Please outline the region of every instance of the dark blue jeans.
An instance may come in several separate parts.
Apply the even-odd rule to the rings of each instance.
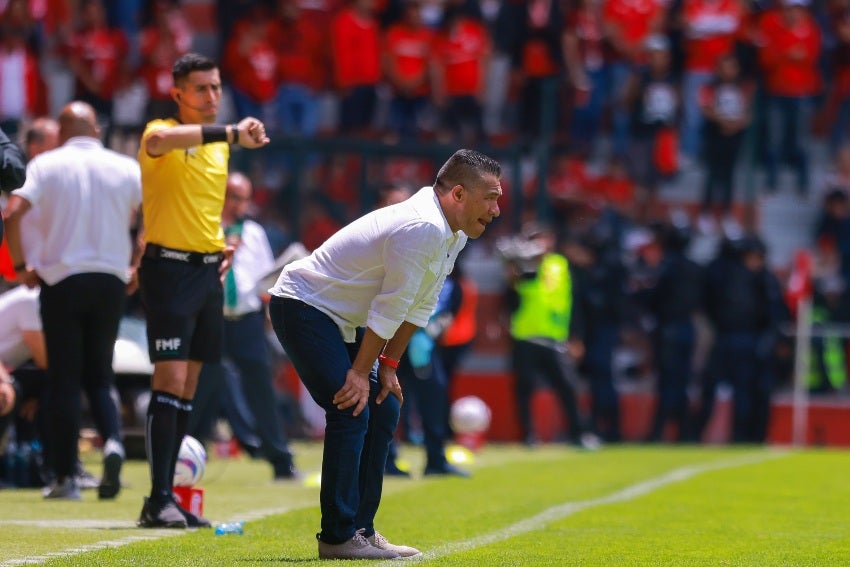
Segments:
[[[400,405],[397,397],[390,395],[379,405],[374,402],[381,388],[377,376],[377,363],[373,368],[370,378],[370,402],[359,416],[353,417],[353,408],[338,410],[332,402],[334,394],[342,387],[360,344],[360,335],[355,343],[345,343],[335,323],[326,315],[301,301],[274,297],[270,301],[270,316],[276,334],[305,386],[313,398],[326,412],[326,419],[320,500],[322,514],[320,540],[334,545],[352,538],[357,529],[364,528],[367,537],[374,533],[374,520],[381,498],[384,469],[390,444],[399,419]]]

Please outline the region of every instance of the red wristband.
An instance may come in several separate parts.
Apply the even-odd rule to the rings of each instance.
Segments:
[[[398,369],[400,361],[392,358],[381,353],[378,358],[379,364],[384,364],[382,365],[388,366],[394,369]]]

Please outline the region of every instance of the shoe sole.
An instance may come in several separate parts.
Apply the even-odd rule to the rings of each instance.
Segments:
[[[103,478],[98,488],[98,495],[99,499],[114,499],[120,491],[121,487],[120,482],[120,473],[123,463],[121,456],[116,453],[111,453],[104,458],[104,469]]]
[[[182,522],[169,522],[149,521],[141,519],[137,521],[137,526],[141,528],[160,528],[181,529],[185,529],[188,527],[186,523]]]

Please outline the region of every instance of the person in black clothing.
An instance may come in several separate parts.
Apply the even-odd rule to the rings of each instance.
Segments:
[[[732,436],[734,442],[763,442],[766,438],[769,415],[770,398],[775,374],[775,351],[780,334],[780,326],[790,318],[782,298],[781,286],[777,278],[765,265],[766,247],[758,237],[748,235],[736,242],[725,242],[720,254],[706,269],[704,305],[706,314],[714,330],[714,342],[703,382],[701,406],[696,417],[694,433],[700,438],[712,414],[716,387],[722,381],[729,383],[733,391],[733,413]]]
[[[609,225],[599,223],[586,235],[568,239],[564,251],[570,263],[573,291],[573,303],[570,330],[571,341],[575,343],[574,352],[583,354],[580,367],[588,376],[592,400],[591,407],[592,430],[605,442],[617,442],[621,440],[619,398],[613,382],[613,356],[620,339],[621,325],[626,315],[626,272],[619,256],[619,251],[608,231]]]
[[[6,134],[0,128],[0,192],[13,190],[22,186],[25,180],[26,162],[24,155],[20,147],[10,140]],[[4,231],[3,222],[3,216],[0,214],[0,244],[2,243]]]
[[[677,226],[668,223],[656,227],[656,236],[660,242],[663,253],[656,277],[649,287],[637,293],[654,319],[655,326],[652,334],[657,374],[657,403],[652,425],[647,441],[657,442],[662,440],[665,426],[670,419],[674,420],[678,427],[678,441],[688,439],[687,430],[688,404],[687,387],[691,377],[696,341],[694,318],[701,306],[703,273],[701,267],[686,256],[686,249],[690,239],[690,228],[686,226]]]

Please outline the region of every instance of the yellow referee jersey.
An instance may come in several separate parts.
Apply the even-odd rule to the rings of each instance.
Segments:
[[[225,141],[200,145],[184,150],[173,150],[161,156],[152,157],[146,153],[144,143],[139,148],[138,159],[141,169],[145,241],[166,247],[190,252],[209,253],[223,250],[225,243],[221,220],[228,170],[229,146]],[[142,136],[143,141],[151,132],[179,125],[177,119],[156,119],[148,123]]]

